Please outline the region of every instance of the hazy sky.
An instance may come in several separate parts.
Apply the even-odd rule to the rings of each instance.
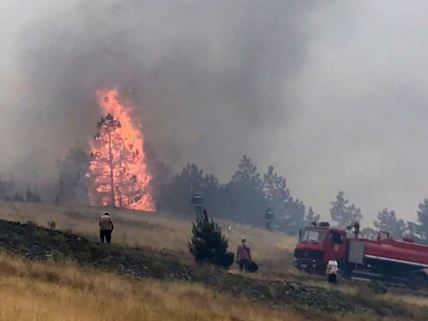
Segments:
[[[382,207],[394,208],[403,218],[414,219],[418,202],[427,197],[428,119],[427,62],[428,36],[427,3],[423,1],[286,1],[282,0],[154,1],[46,1],[24,1],[2,0],[0,4],[1,37],[0,64],[0,147],[0,174],[7,176],[11,173],[27,175],[36,169],[44,177],[56,177],[55,163],[76,141],[84,145],[93,134],[98,114],[94,91],[99,86],[118,86],[136,105],[136,117],[142,121],[144,134],[162,159],[177,167],[191,160],[224,179],[230,175],[242,154],[247,153],[257,164],[262,172],[271,163],[287,178],[292,193],[326,217],[329,205],[339,190],[344,190],[348,197],[360,207],[369,222]]]

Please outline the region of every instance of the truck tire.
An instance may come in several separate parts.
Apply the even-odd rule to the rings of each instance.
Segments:
[[[426,273],[422,271],[418,271],[410,274],[407,283],[408,287],[414,290],[419,290],[428,288],[428,277]]]
[[[349,264],[344,264],[342,270],[341,268],[342,274],[344,279],[350,280],[352,277],[352,273],[353,267]]]

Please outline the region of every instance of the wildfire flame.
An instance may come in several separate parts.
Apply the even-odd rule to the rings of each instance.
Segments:
[[[144,138],[142,132],[135,125],[131,117],[132,107],[120,101],[117,89],[101,89],[97,91],[98,102],[105,116],[97,123],[98,133],[90,144],[91,152],[91,159],[87,173],[89,184],[89,195],[92,204],[99,205],[120,207],[148,211],[155,211],[155,205],[152,197],[149,192],[149,185],[152,179],[148,171],[144,150]]]

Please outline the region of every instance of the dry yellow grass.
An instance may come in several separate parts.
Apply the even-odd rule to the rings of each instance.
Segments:
[[[86,320],[130,321],[135,320],[234,320],[306,320],[309,314],[312,320],[339,320],[343,321],[384,320],[376,316],[367,315],[351,316],[319,316],[306,312],[302,315],[293,310],[275,309],[241,298],[236,298],[216,292],[199,284],[146,280],[138,281],[130,277],[124,277],[77,266],[72,263],[55,263],[29,262],[0,252],[0,321],[9,320],[25,321],[30,320],[50,321],[55,320],[67,321]],[[116,242],[131,245],[148,245],[154,248],[185,252],[185,245],[191,231],[191,221],[166,215],[140,214],[133,212],[116,210],[112,211],[117,227],[114,236]],[[0,203],[0,218],[25,222],[29,220],[44,226],[50,220],[54,220],[60,229],[65,230],[69,229],[86,235],[97,236],[97,220],[102,209],[81,207],[57,207],[44,205]],[[229,222],[221,221],[224,230],[230,240],[230,245],[235,245],[243,235],[250,240],[255,257],[287,269],[289,262],[282,263],[282,254],[287,260],[292,257],[289,252],[294,246],[294,238],[246,226],[234,225],[229,229]],[[387,300],[403,304],[426,307],[428,299],[408,295],[402,296],[388,295],[371,297],[381,304]],[[356,288],[343,284],[336,289],[351,295],[360,295]],[[324,281],[313,279],[314,285],[326,286]],[[397,319],[388,317],[388,321],[397,320],[406,320],[397,315]]]
[[[86,320],[97,321],[171,320],[180,320],[184,321],[197,320],[227,320],[240,321],[282,320],[299,321],[304,319],[294,312],[281,309],[274,309],[240,298],[235,298],[215,292],[201,285],[144,280],[140,281],[90,269],[83,269],[69,263],[51,263],[29,262],[0,252],[0,321],[25,321],[30,320],[51,321],[55,320],[68,321]]]
[[[385,302],[394,303],[398,303],[408,305],[413,305],[419,307],[424,307],[428,308],[428,297],[424,296],[419,296],[408,294],[387,293],[386,295],[380,296],[379,297],[380,300],[384,300]],[[428,320],[428,315],[427,318]]]
[[[40,262],[28,261],[21,258],[0,252],[0,321],[142,321],[190,321],[194,320],[227,321],[260,321],[264,320],[277,321],[281,320],[294,321],[312,320],[317,321],[353,321],[386,320],[391,321],[406,320],[401,318],[382,318],[370,314],[352,315],[329,315],[278,307],[274,308],[240,297],[233,297],[227,294],[219,293],[209,288],[199,284],[176,282],[158,281],[147,279],[141,280],[88,268],[83,268],[71,262]]]
[[[409,310],[415,310],[419,308],[428,308],[428,298],[427,296],[408,293],[397,290],[391,289],[386,294],[376,294],[367,286],[369,285],[362,282],[357,283],[339,282],[338,285],[333,286],[325,282],[324,278],[309,278],[305,282],[305,284],[313,286],[320,287],[327,289],[333,289],[354,297],[363,297],[367,300],[371,300],[380,305],[385,304],[399,305],[405,307]],[[426,319],[428,321],[428,315]]]
[[[192,220],[164,213],[148,214],[117,209],[113,210],[109,209],[115,223],[115,230],[113,236],[113,242],[134,246],[149,246],[156,249],[164,249],[182,253],[187,255],[187,242],[191,235]],[[103,213],[103,208],[85,207],[77,206],[59,207],[42,204],[16,203],[0,203],[0,219],[14,220],[24,222],[30,220],[39,225],[46,226],[48,221],[52,220],[56,222],[58,230],[70,230],[88,236],[96,238],[98,234],[98,216]],[[263,262],[271,267],[285,271],[291,269],[292,257],[291,253],[297,240],[293,237],[275,232],[269,232],[262,229],[237,224],[223,220],[218,220],[220,225],[229,242],[230,250],[234,250],[242,237],[246,237],[251,247],[255,260]]]

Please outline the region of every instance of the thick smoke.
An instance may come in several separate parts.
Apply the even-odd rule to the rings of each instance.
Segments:
[[[403,218],[414,219],[417,203],[427,196],[426,143],[428,135],[426,113],[428,75],[425,71],[428,23],[424,13],[428,8],[426,2],[417,0],[410,5],[402,1],[297,1],[275,0],[162,1],[76,0],[70,1],[40,0],[31,6],[12,0],[4,0],[0,4],[2,50],[0,54],[0,107],[3,115],[0,121],[0,174],[7,178],[10,173],[32,178],[37,170],[39,179],[57,177],[55,161],[77,142],[84,146],[94,133],[96,122],[100,116],[95,99],[95,89],[101,86],[117,86],[137,107],[137,118],[142,121],[145,136],[160,158],[177,168],[187,161],[195,162],[223,179],[227,178],[244,152],[253,157],[263,171],[271,162],[287,177],[292,193],[327,217],[329,203],[340,188],[360,207],[368,221],[384,206],[394,208]]]
[[[29,25],[23,32],[19,50],[21,67],[25,80],[27,104],[31,104],[30,113],[35,116],[37,124],[32,123],[30,136],[37,141],[32,147],[35,153],[42,149],[53,157],[63,152],[76,141],[85,142],[93,135],[99,111],[95,104],[95,91],[98,87],[115,86],[137,106],[138,117],[142,121],[147,139],[162,159],[173,165],[180,165],[188,161],[195,162],[223,177],[232,170],[231,162],[236,163],[242,153],[253,153],[261,151],[257,138],[260,128],[277,125],[285,126],[292,116],[293,100],[290,83],[304,60],[309,33],[307,15],[312,7],[301,2],[276,0],[264,1],[111,1],[81,1],[65,11],[55,12]]]

